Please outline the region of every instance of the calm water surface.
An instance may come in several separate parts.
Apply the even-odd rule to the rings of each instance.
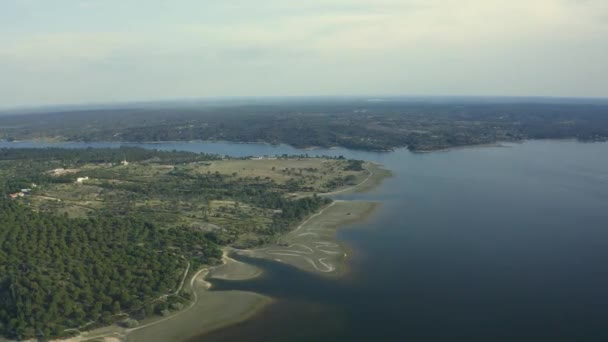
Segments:
[[[349,261],[352,272],[344,278],[331,280],[268,261],[252,260],[266,270],[264,277],[244,282],[214,281],[215,289],[251,290],[277,298],[277,302],[249,321],[196,338],[191,341],[574,341],[608,341],[608,143],[583,144],[570,141],[533,141],[506,147],[471,148],[425,154],[412,154],[405,150],[388,153],[357,152],[340,149],[304,151],[310,155],[327,154],[378,161],[394,171],[395,176],[370,193],[341,198],[382,201],[383,205],[368,221],[339,230],[339,237],[356,251]],[[219,143],[178,143],[174,144],[145,144],[146,147],[208,152],[233,155],[267,155],[302,152],[286,146],[250,145]]]

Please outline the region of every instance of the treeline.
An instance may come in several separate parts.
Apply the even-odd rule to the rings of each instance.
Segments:
[[[349,171],[361,171],[365,169],[363,167],[364,161],[360,160],[348,160],[348,163],[344,170]]]
[[[69,335],[72,329],[92,323],[98,326],[124,319],[124,314],[141,318],[155,312],[155,298],[176,289],[189,261],[200,265],[221,258],[221,250],[201,232],[189,229],[162,229],[138,217],[123,218],[103,217],[92,217],[88,219],[75,219],[43,213],[36,213],[26,207],[15,202],[0,199],[0,334],[12,338],[22,339],[35,338],[47,339]]]
[[[188,163],[192,162],[217,160],[222,158],[218,155],[180,151],[166,151],[122,146],[119,148],[91,148],[77,149],[55,148],[0,148],[0,161],[5,160],[15,161],[20,160],[35,160],[38,162],[59,160],[64,164],[75,166],[88,163],[119,163],[124,160],[136,162],[151,160],[168,163]]]
[[[324,206],[329,204],[333,201],[329,198],[321,197],[314,195],[316,196],[308,197],[284,202],[281,207],[281,214],[274,218],[271,228],[275,233],[283,233],[292,228],[294,222],[299,222],[309,215],[320,210]]]

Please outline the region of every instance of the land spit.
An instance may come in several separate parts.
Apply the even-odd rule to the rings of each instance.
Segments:
[[[335,201],[320,212],[312,216],[293,231],[282,237],[278,243],[260,249],[244,250],[239,250],[234,253],[246,256],[273,260],[291,265],[303,270],[334,276],[342,275],[346,270],[345,260],[350,252],[347,247],[335,240],[336,228],[363,220],[377,207],[378,203],[355,201]]]

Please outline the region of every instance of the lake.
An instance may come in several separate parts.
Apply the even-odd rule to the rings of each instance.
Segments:
[[[367,221],[340,229],[338,237],[353,249],[354,255],[348,260],[351,272],[343,278],[331,279],[298,271],[288,266],[268,261],[251,260],[265,270],[264,276],[246,282],[213,281],[215,290],[249,290],[275,297],[277,301],[251,320],[196,338],[191,341],[465,341],[608,341],[608,147],[608,143],[585,144],[572,141],[531,141],[499,147],[465,148],[442,152],[415,154],[403,149],[388,153],[359,152],[341,149],[297,150],[290,147],[253,144],[203,143],[129,144],[149,148],[186,150],[239,156],[284,154],[337,155],[380,162],[396,174],[372,192],[338,197],[378,201],[383,204]],[[67,143],[63,147],[118,146],[111,143]],[[45,146],[40,143],[5,143],[1,146]]]

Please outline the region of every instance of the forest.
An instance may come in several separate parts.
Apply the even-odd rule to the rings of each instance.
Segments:
[[[178,288],[185,272],[190,274],[204,265],[215,265],[221,260],[222,246],[249,247],[272,241],[309,215],[329,204],[331,200],[315,195],[335,179],[364,177],[363,171],[347,170],[361,166],[359,162],[340,159],[288,157],[271,161],[230,160],[214,155],[146,150],[138,148],[112,149],[0,149],[0,335],[17,339],[37,338],[42,340],[70,336],[80,331],[114,323],[129,324],[154,315],[166,315],[183,307],[191,297],[189,293]],[[253,176],[245,172],[256,173],[267,172],[268,177]],[[18,191],[24,195],[13,200],[8,196]]]
[[[427,151],[459,146],[531,139],[555,139],[570,138],[585,141],[599,141],[608,139],[608,102],[597,100],[557,99],[476,99],[472,98],[424,99],[393,98],[381,99],[351,98],[311,98],[274,100],[178,103],[118,105],[92,108],[82,107],[19,112],[5,111],[0,117],[0,139],[11,140],[45,139],[49,140],[142,142],[203,140],[245,142],[285,143],[299,148],[336,146],[354,149],[383,151],[406,146],[411,151]]]
[[[21,339],[36,338],[46,339],[71,335],[71,329],[92,328],[122,320],[126,317],[141,318],[167,310],[167,303],[154,300],[162,295],[176,289],[187,264],[199,265],[217,262],[221,256],[221,249],[201,232],[191,229],[162,229],[140,217],[120,218],[96,216],[86,219],[75,219],[47,213],[36,213],[26,206],[2,199],[0,206],[0,334],[8,337]]]

